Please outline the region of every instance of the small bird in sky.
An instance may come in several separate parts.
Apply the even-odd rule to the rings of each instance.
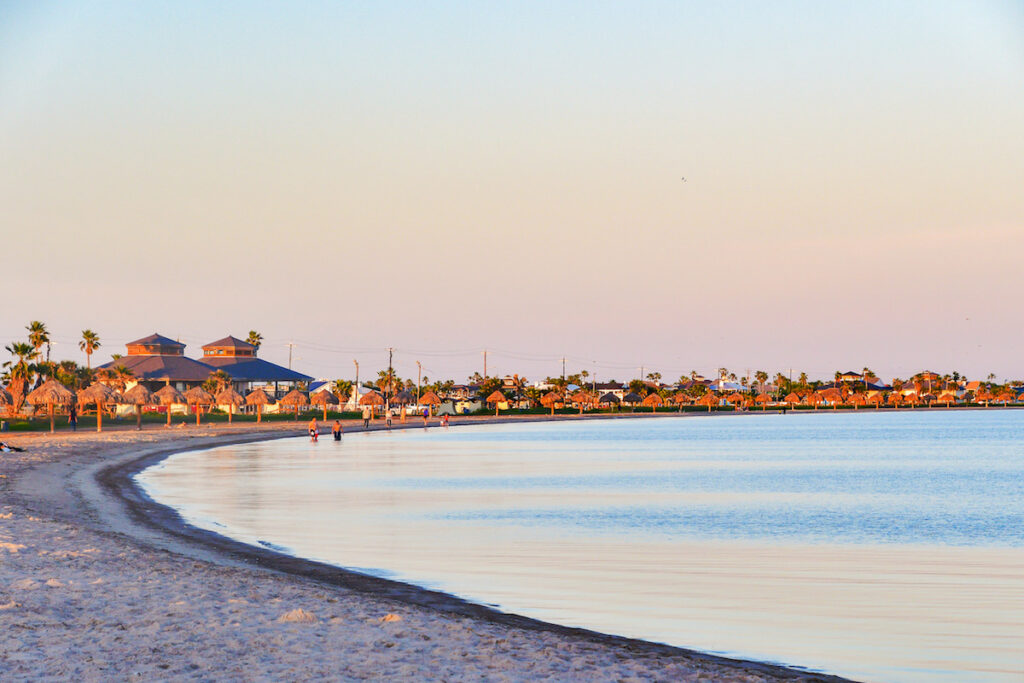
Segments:
[[[682,181],[685,182],[687,182],[687,179],[684,177],[682,177]]]

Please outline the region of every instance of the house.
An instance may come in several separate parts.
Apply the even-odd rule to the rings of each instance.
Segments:
[[[131,372],[134,379],[151,390],[156,390],[167,384],[173,384],[177,390],[184,391],[205,381],[213,370],[210,366],[184,356],[185,344],[155,333],[126,344],[127,355],[99,366],[98,369],[111,369],[122,366]]]
[[[203,363],[226,372],[230,375],[236,388],[241,391],[248,391],[255,385],[272,385],[275,396],[281,392],[280,385],[284,384],[292,389],[298,382],[311,382],[312,377],[264,360],[257,357],[257,347],[230,335],[203,346]]]

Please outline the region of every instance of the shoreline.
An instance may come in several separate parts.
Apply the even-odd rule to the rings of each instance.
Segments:
[[[499,611],[443,593],[303,559],[237,541],[186,525],[173,509],[151,501],[132,481],[134,474],[175,453],[232,444],[305,435],[294,423],[284,426],[209,428],[168,434],[165,429],[110,433],[114,439],[76,435],[71,441],[89,444],[85,454],[71,453],[16,468],[13,478],[5,472],[4,487],[14,494],[1,514],[24,515],[31,520],[45,508],[57,513],[56,522],[73,523],[80,530],[113,537],[139,557],[154,556],[171,559],[172,564],[193,564],[186,573],[184,591],[204,579],[204,573],[218,569],[258,572],[261,582],[296,582],[313,592],[333,591],[363,603],[391,603],[391,613],[402,607],[428,622],[426,637],[431,640],[444,640],[437,621],[469,620],[471,629],[483,628],[545,642],[543,646],[518,654],[531,664],[531,672],[510,673],[513,679],[545,677],[536,670],[537,665],[561,666],[566,663],[549,651],[554,640],[556,649],[570,644],[614,659],[585,677],[622,675],[614,668],[625,663],[643,668],[640,678],[673,678],[691,673],[723,680],[841,681],[848,679],[773,664],[732,659],[667,645],[562,626]],[[497,417],[455,421],[452,425],[552,421],[549,416]],[[628,419],[681,416],[677,414],[626,414],[616,417]],[[7,596],[0,587],[0,607],[17,602],[14,589]],[[18,612],[17,608],[0,610],[0,624]],[[422,424],[394,425],[393,429],[422,429]],[[29,439],[44,449],[50,436]],[[556,416],[554,420],[580,420],[580,416]],[[345,430],[350,433],[364,430],[350,423]],[[455,668],[460,674],[477,675],[473,670]],[[431,668],[427,678],[445,677]],[[7,653],[0,646],[0,663]],[[328,668],[328,675],[345,675]],[[374,624],[370,628],[376,630],[388,627]],[[603,415],[582,419],[608,419]],[[383,425],[368,431],[384,431]],[[117,612],[117,603],[107,606]]]

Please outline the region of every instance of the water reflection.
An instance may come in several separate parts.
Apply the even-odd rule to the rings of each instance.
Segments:
[[[791,416],[497,426],[346,436],[344,442],[278,441],[181,454],[139,476],[154,497],[179,509],[192,522],[247,541],[277,544],[298,555],[410,581],[550,621],[740,656],[807,666],[867,680],[1024,680],[1024,412],[989,411],[974,413]]]

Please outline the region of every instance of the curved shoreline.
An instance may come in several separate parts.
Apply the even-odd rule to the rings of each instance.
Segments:
[[[109,459],[98,457],[68,472],[67,463],[58,460],[31,467],[13,482],[22,493],[44,486],[63,480],[84,505],[96,512],[99,531],[114,532],[137,544],[228,567],[252,567],[411,606],[508,628],[541,633],[621,651],[644,658],[686,659],[696,664],[732,671],[725,678],[750,674],[772,680],[837,682],[849,679],[769,663],[739,660],[657,643],[564,626],[503,612],[441,592],[397,581],[372,576],[254,546],[188,525],[173,509],[150,499],[133,481],[134,475],[175,453],[303,435],[290,429],[220,435],[187,443],[176,436],[147,447],[129,449]],[[491,418],[478,423],[517,422],[523,418]],[[418,425],[395,425],[394,429],[422,427]],[[550,421],[546,416],[531,421]]]

